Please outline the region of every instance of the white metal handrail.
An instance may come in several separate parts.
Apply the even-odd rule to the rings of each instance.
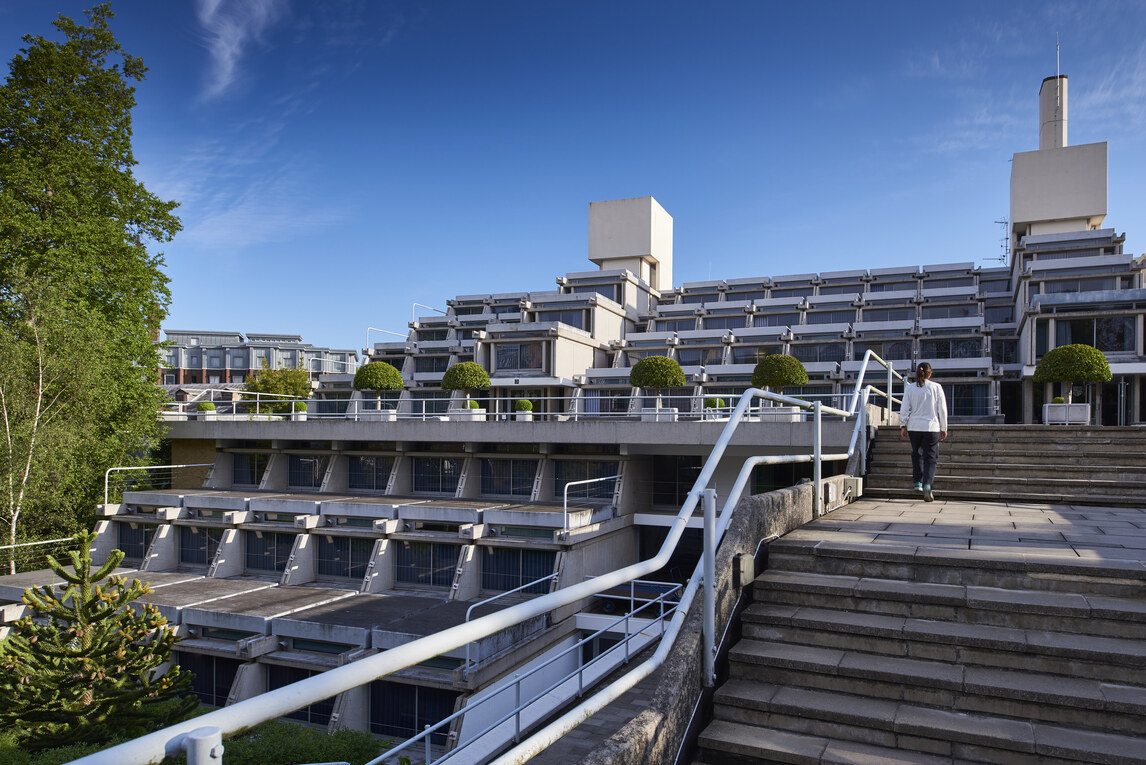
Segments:
[[[485,605],[512,594],[528,589],[546,581],[555,581],[559,578],[560,574],[550,574],[528,583],[508,591],[502,592],[471,605],[467,609],[464,621],[469,622],[473,611],[479,607]],[[471,662],[470,657],[470,649],[473,643],[471,642],[466,644],[466,654],[465,665],[463,669],[463,674],[468,677]]]
[[[77,765],[135,765],[185,753],[191,740],[200,741],[202,730],[215,727],[214,736],[231,735],[321,701],[520,623],[653,573],[667,564],[747,409],[758,397],[815,411],[813,455],[784,455],[749,458],[720,516],[717,537],[726,528],[736,501],[745,486],[748,465],[814,461],[815,465],[815,515],[819,514],[821,500],[819,463],[824,459],[848,459],[857,439],[854,435],[847,455],[821,455],[820,450],[820,421],[822,414],[847,417],[851,412],[751,388],[741,396],[656,555],[648,559],[454,627],[277,689],[76,760]],[[511,751],[510,755],[545,738],[556,726],[568,724],[567,731],[586,718],[581,705],[579,714],[567,714]],[[700,570],[693,577],[669,628],[674,640],[700,578]],[[630,673],[588,701],[603,706],[625,690],[615,690],[635,673]],[[653,658],[659,666],[673,640],[663,640]],[[860,410],[855,429],[865,424],[864,410]],[[879,359],[868,350],[864,360],[865,369],[869,358]],[[853,399],[853,412],[862,398],[858,393]],[[886,392],[890,406],[892,392],[890,383]]]
[[[109,468],[105,473],[105,482],[104,505],[109,504],[109,480],[112,472],[143,471],[145,472],[154,470],[167,469],[176,469],[198,467],[211,467],[214,463],[197,463],[195,464],[163,465],[155,466],[117,467]]]
[[[565,483],[563,493],[563,531],[567,533],[570,529],[569,524],[568,506],[569,490],[570,486],[584,485],[611,480],[621,479],[622,475],[616,475],[598,478],[575,481]]]

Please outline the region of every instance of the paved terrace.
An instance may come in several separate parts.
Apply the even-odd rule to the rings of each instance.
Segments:
[[[1143,508],[1037,504],[1019,501],[1003,503],[945,500],[938,498],[930,504],[918,499],[860,499],[788,534],[786,539],[818,540],[822,544],[852,547],[891,546],[902,552],[912,550],[948,556],[965,550],[968,558],[1011,561],[1029,560],[1083,569],[1100,568],[1139,569],[1146,565],[1146,501]],[[659,670],[601,713],[591,718],[531,762],[547,765],[563,765],[580,762],[642,710],[663,676]]]

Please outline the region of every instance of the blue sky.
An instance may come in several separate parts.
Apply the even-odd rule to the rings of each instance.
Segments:
[[[585,259],[588,202],[653,194],[674,218],[676,282],[965,260],[995,266],[1006,215],[1011,154],[1037,148],[1037,91],[1042,78],[1055,74],[1055,35],[1062,36],[1062,71],[1069,76],[1069,142],[1110,141],[1109,226],[1127,234],[1127,252],[1146,251],[1142,180],[1146,167],[1146,4],[1135,2],[804,3],[555,1],[387,2],[380,0],[116,0],[113,28],[126,50],[142,57],[151,70],[138,89],[134,128],[137,174],[154,193],[179,201],[184,230],[163,248],[174,298],[165,328],[298,333],[311,343],[361,349],[369,326],[405,333],[413,301],[439,307],[456,294],[553,289],[556,275],[595,268]],[[61,12],[79,19],[91,2],[0,0],[0,56],[10,61],[24,32],[56,36],[50,22]]]

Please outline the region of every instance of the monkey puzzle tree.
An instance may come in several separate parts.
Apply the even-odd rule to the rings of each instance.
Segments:
[[[37,613],[17,619],[0,650],[0,719],[27,749],[56,747],[79,742],[101,742],[117,736],[137,736],[180,719],[197,706],[198,700],[191,694],[191,674],[175,665],[160,673],[177,639],[174,630],[153,604],[145,603],[139,612],[130,604],[152,589],[137,579],[128,584],[120,576],[108,576],[123,559],[124,553],[115,549],[105,564],[94,571],[90,552],[95,534],[83,531],[75,537],[80,549],[69,553],[71,571],[50,555],[47,563],[64,584],[26,589],[22,601]]]

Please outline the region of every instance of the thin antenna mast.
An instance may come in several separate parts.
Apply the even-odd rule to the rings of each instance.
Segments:
[[[1059,33],[1056,32],[1056,104],[1058,108],[1058,115],[1061,120],[1062,117],[1061,80],[1060,47]]]

